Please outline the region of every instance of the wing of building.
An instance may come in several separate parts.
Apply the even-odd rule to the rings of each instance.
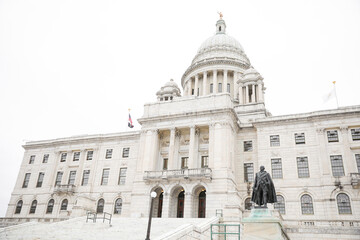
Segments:
[[[253,68],[243,48],[237,40],[227,34],[225,21],[221,19],[216,22],[216,33],[202,43],[191,64],[182,76],[180,86],[172,80],[164,84],[157,93],[153,103],[145,104],[143,116],[138,121],[141,125],[141,131],[92,135],[28,142],[24,145],[25,153],[7,211],[6,218],[20,218],[63,219],[85,215],[86,211],[108,212],[123,217],[135,217],[148,216],[151,191],[156,192],[153,216],[160,218],[201,218],[213,216],[217,213],[222,213],[225,222],[238,222],[248,214],[254,174],[262,164],[274,181],[278,202],[274,206],[280,213],[290,236],[303,231],[312,231],[320,237],[335,226],[339,227],[335,240],[345,236],[356,239],[353,229],[360,227],[360,106],[341,107],[337,109],[283,116],[272,116],[265,107],[265,82],[259,72]]]

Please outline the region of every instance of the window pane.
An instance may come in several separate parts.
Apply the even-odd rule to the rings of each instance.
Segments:
[[[344,172],[342,156],[340,155],[334,155],[330,156],[331,161],[332,171],[334,177],[344,176],[345,175]]]
[[[93,151],[88,151],[87,154],[87,160],[92,160],[93,158]]]
[[[106,154],[105,158],[108,159],[112,158],[112,155],[113,149],[108,149],[106,150]]]
[[[48,203],[46,213],[52,213],[54,204],[54,200],[52,198]]]
[[[64,199],[61,204],[61,210],[67,210],[68,202],[68,200],[66,199]]]
[[[277,201],[278,202],[274,203],[274,209],[280,210],[279,211],[281,214],[285,214],[286,213],[285,208],[285,202],[284,198],[280,195],[277,195]]]
[[[163,161],[163,170],[167,170],[168,168],[168,158],[164,158]]]
[[[244,152],[248,152],[253,150],[252,143],[252,141],[244,141]]]
[[[98,202],[97,207],[97,213],[103,213],[104,209],[104,199],[100,199]]]
[[[68,183],[70,185],[74,185],[75,181],[76,173],[76,171],[70,171]]]
[[[38,178],[37,184],[36,187],[41,187],[43,182],[44,174],[46,173],[40,172]]]
[[[83,173],[82,186],[84,186],[88,184],[89,177],[90,173],[90,170],[84,170]]]
[[[62,178],[63,174],[63,172],[57,172],[56,181],[55,182],[55,186],[60,185],[61,185]]]
[[[253,182],[254,180],[254,172],[253,163],[245,163],[244,166],[244,177],[245,182]]]
[[[360,154],[355,154],[355,158],[356,160],[358,173],[360,173]]]
[[[251,200],[250,198],[246,198],[245,203],[245,209],[247,210],[251,210],[252,205]]]
[[[305,134],[303,133],[295,133],[295,143],[298,144],[305,144]]]
[[[227,87],[227,92],[230,93],[230,84],[228,82]]]
[[[23,201],[21,200],[19,201],[18,202],[16,206],[15,214],[20,214],[21,212],[22,207],[23,203]]]
[[[120,168],[119,179],[118,184],[123,185],[125,184],[126,180],[126,176],[127,168]]]
[[[337,130],[329,130],[331,131],[327,131],[328,142],[336,142],[340,141],[338,139],[338,134]]]
[[[116,200],[114,210],[114,214],[121,214],[122,206],[122,198],[121,200],[120,198]]]
[[[280,140],[279,135],[271,135],[270,138],[270,146],[280,146]]]
[[[355,128],[357,129],[351,129],[352,139],[353,141],[357,141],[360,140],[360,128]]]
[[[44,154],[43,159],[43,163],[47,163],[48,162],[49,154]]]
[[[109,173],[110,169],[103,169],[103,171],[101,185],[107,185],[109,176]]]
[[[60,162],[65,162],[67,157],[67,153],[62,153],[61,156]]]
[[[208,156],[202,156],[201,159],[201,167],[204,168],[208,167]]]
[[[187,168],[188,166],[188,157],[182,157],[181,160],[181,169]]]
[[[125,158],[129,157],[129,148],[123,148],[123,152],[122,157]]]
[[[349,195],[343,194],[345,193],[341,193],[337,195],[337,200],[338,210],[339,214],[351,214],[351,207],[350,200],[348,196]]]
[[[24,182],[23,183],[22,188],[27,188],[28,186],[28,185],[30,178],[31,173],[26,173],[24,178]]]
[[[314,213],[313,208],[313,204],[311,196],[310,196],[306,194],[301,197],[301,204],[302,214],[312,214]]]
[[[35,155],[31,155],[30,157],[29,164],[33,164],[35,160]]]
[[[79,161],[80,157],[80,152],[74,152],[73,155],[73,161]]]
[[[282,178],[282,165],[281,158],[277,158],[275,159],[271,159],[272,169],[272,177],[275,178]]]
[[[221,93],[222,91],[222,83],[218,83],[218,92]]]
[[[37,201],[35,200],[34,200],[31,205],[29,213],[31,214],[35,213],[37,205]]]
[[[298,176],[300,178],[308,178],[309,176],[308,159],[307,157],[297,157]]]

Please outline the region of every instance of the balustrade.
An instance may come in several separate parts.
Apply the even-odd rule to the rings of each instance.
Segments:
[[[170,179],[182,178],[187,179],[211,179],[212,175],[212,170],[209,168],[197,168],[191,169],[186,168],[182,169],[171,170],[155,171],[145,171],[144,176],[144,180],[151,180]]]

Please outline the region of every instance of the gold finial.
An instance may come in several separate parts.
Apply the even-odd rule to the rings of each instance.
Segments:
[[[220,17],[221,20],[223,16],[222,12],[218,12],[218,13]]]
[[[131,109],[129,107],[128,111],[130,112]]]

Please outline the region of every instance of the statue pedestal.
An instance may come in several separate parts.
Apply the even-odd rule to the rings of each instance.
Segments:
[[[242,219],[243,229],[242,236],[241,240],[286,240],[290,238],[284,233],[280,218],[278,218],[273,216],[270,210],[266,208],[256,208],[251,210],[251,213],[249,217]]]

